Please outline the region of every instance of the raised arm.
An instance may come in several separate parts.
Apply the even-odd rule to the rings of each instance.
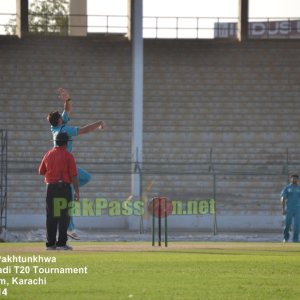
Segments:
[[[59,88],[58,90],[59,96],[58,96],[64,103],[64,111],[66,111],[69,115],[71,111],[72,110],[70,94],[69,93],[66,89],[62,88]]]
[[[65,111],[69,114],[71,113],[72,107],[71,103],[71,99],[70,98],[68,99],[64,102],[64,111]]]
[[[78,131],[78,135],[89,133],[98,129],[100,130],[104,130],[105,129],[105,125],[104,121],[100,120],[96,122],[95,122],[79,128]]]

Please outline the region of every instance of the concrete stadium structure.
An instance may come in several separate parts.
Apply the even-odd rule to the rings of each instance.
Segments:
[[[141,184],[144,190],[149,181],[153,181],[153,187],[148,193],[149,198],[159,194],[180,201],[215,199],[218,230],[281,230],[279,194],[288,177],[289,172],[299,172],[299,102],[300,40],[294,40],[195,40],[162,40],[148,39],[144,41],[143,88],[143,161],[135,171],[142,176]],[[35,228],[45,226],[45,188],[42,177],[37,174],[38,165],[44,153],[52,146],[50,130],[46,119],[47,113],[62,107],[56,95],[57,88],[63,86],[71,92],[74,107],[70,124],[81,126],[99,119],[106,120],[108,130],[78,137],[74,145],[74,153],[78,164],[91,172],[94,179],[81,191],[81,197],[91,199],[104,198],[110,201],[123,201],[131,194],[132,174],[136,162],[132,157],[132,42],[122,36],[90,36],[80,37],[28,36],[21,37],[0,36],[0,60],[1,74],[0,103],[1,111],[0,128],[8,130],[8,228],[26,227]],[[137,216],[103,216],[77,217],[76,222],[80,228],[119,229],[138,230],[141,218]],[[172,229],[211,230],[213,216],[191,215],[170,216],[169,224]],[[146,229],[149,221],[144,219]]]

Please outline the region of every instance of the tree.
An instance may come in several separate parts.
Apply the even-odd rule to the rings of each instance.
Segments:
[[[68,14],[69,0],[32,0],[29,9],[28,14],[28,18],[29,32],[34,33],[51,33],[58,34],[67,35],[68,29]],[[7,34],[16,34],[16,24],[15,20],[10,19],[8,25],[5,26],[5,30]]]
[[[8,22],[8,24],[4,25],[4,29],[6,34],[9,35],[16,35],[16,18],[15,16],[11,18],[10,18]]]

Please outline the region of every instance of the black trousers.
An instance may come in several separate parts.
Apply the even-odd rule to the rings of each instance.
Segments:
[[[46,220],[47,238],[46,247],[55,246],[65,246],[67,241],[67,229],[69,224],[70,218],[68,212],[69,203],[72,201],[72,193],[70,184],[64,183],[55,183],[51,184],[47,184],[46,195]],[[58,230],[58,239],[56,239],[57,232]]]

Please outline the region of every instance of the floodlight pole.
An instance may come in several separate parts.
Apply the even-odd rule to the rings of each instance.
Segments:
[[[238,40],[241,42],[248,39],[248,36],[249,32],[248,28],[249,20],[248,22],[249,14],[249,0],[239,0],[238,7],[238,30],[237,32]]]
[[[28,34],[29,27],[28,24],[28,15],[29,13],[28,0],[16,0],[16,33],[19,38],[21,38]]]
[[[131,192],[133,199],[137,200],[140,196],[141,186],[141,179],[140,172],[135,171],[138,169],[142,169],[141,165],[143,160],[143,67],[144,63],[143,58],[143,0],[128,0],[129,21],[128,32],[128,37],[132,44],[132,136],[131,143],[132,141],[131,150],[132,169],[131,182]],[[130,229],[135,229],[138,227],[138,223],[129,222],[129,227],[135,227]],[[136,167],[138,163],[139,168]]]

